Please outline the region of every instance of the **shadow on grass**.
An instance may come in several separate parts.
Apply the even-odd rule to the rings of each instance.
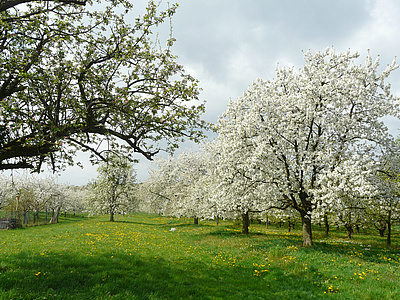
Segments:
[[[194,227],[196,228],[200,226],[202,227],[206,227],[208,226],[213,227],[210,225],[199,225],[187,223],[177,223],[177,221],[173,220],[169,222],[163,223],[156,222],[151,222],[131,221],[121,220],[117,220],[112,223],[118,224],[116,223],[128,224],[141,225],[155,227],[163,227],[167,228],[174,227]],[[111,223],[108,220],[107,222]]]
[[[253,236],[265,236],[265,233],[257,232],[251,232],[248,234],[243,234],[240,230],[236,228],[232,229],[226,228],[219,228],[217,229],[207,233],[204,233],[205,235],[216,236],[231,237],[236,236],[238,237],[249,238]]]
[[[374,263],[393,263],[393,260],[398,260],[399,258],[400,246],[393,246],[386,249],[379,245],[365,245],[356,243],[352,241],[330,242],[321,242],[315,241],[312,248],[302,246],[302,241],[294,236],[292,237],[278,236],[276,237],[270,237],[266,240],[254,246],[254,249],[267,252],[276,250],[276,248],[284,249],[288,247],[296,247],[305,254],[317,256],[320,254],[327,254],[333,257],[336,256],[351,257],[356,260]]]
[[[333,255],[341,255],[346,257],[350,256],[358,260],[367,262],[385,264],[393,263],[393,257],[398,259],[400,248],[399,246],[394,246],[390,248],[385,248],[379,245],[364,245],[355,243],[351,243],[352,241],[347,242],[349,243],[342,242],[338,243],[320,242],[315,242],[313,248],[308,249],[304,248],[303,251],[309,252],[322,253]]]
[[[63,217],[65,216],[60,216],[59,218],[59,222],[62,223],[71,223],[80,222],[89,221],[90,219],[86,216],[71,216]]]
[[[215,221],[199,220],[199,224],[194,224],[194,218],[188,218],[184,217],[180,218],[174,217],[167,217],[163,216],[138,213],[129,217],[129,220],[116,218],[115,223],[121,223],[139,225],[151,226],[160,227],[164,227],[170,229],[171,227],[180,228],[186,227],[199,228],[224,228],[224,225],[218,226]],[[109,222],[105,220],[104,222]]]
[[[287,275],[282,269],[276,268],[271,269],[260,276],[254,276],[254,267],[215,265],[210,265],[198,260],[183,260],[179,262],[173,262],[162,259],[137,257],[133,255],[107,253],[100,256],[78,256],[56,253],[47,253],[43,256],[24,252],[8,256],[7,261],[3,261],[0,267],[0,299],[7,299],[182,299],[290,299],[294,298],[305,299],[319,299],[323,291],[313,286],[312,279],[301,276]]]

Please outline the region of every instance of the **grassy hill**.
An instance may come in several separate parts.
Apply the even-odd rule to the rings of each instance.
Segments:
[[[314,228],[315,246],[311,249],[302,247],[301,231],[297,230],[288,233],[286,228],[271,227],[266,230],[264,225],[252,225],[250,236],[240,235],[240,226],[230,221],[223,221],[218,226],[213,222],[202,222],[198,225],[193,225],[192,220],[168,218],[151,215],[139,214],[128,217],[118,217],[115,223],[107,222],[107,217],[86,218],[81,216],[62,218],[59,224],[12,230],[0,230],[0,299],[242,299],[400,299],[400,264],[399,229],[395,228],[392,248],[386,248],[384,238],[380,238],[376,232],[355,234],[353,240],[347,240],[344,232],[332,231],[330,239],[323,238],[323,229]]]

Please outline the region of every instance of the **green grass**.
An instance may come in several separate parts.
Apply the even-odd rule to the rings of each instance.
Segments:
[[[330,239],[323,238],[323,232],[315,227],[314,236],[315,244],[313,248],[302,248],[301,232],[297,230],[287,233],[286,229],[274,227],[267,230],[261,225],[252,225],[249,237],[240,234],[241,228],[230,221],[222,221],[218,227],[212,222],[203,222],[199,225],[192,225],[192,220],[159,217],[152,215],[139,214],[131,217],[117,217],[117,222],[107,222],[107,217],[85,218],[81,216],[60,218],[60,223],[48,226],[32,227],[10,231],[0,231],[0,299],[400,299],[399,279],[400,243],[398,228],[394,229],[393,246],[389,248],[384,246],[385,240],[374,233],[357,233],[351,241],[345,239],[345,232],[332,231]],[[177,228],[175,232],[169,232],[171,227]]]

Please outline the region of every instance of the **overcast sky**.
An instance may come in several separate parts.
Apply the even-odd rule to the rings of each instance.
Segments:
[[[199,80],[202,90],[200,97],[207,102],[204,120],[214,123],[225,110],[230,99],[236,100],[256,78],[272,79],[278,62],[280,66],[293,66],[298,70],[303,64],[303,50],[322,51],[328,46],[332,46],[338,51],[350,50],[359,52],[364,60],[369,48],[373,58],[380,53],[382,68],[391,62],[396,56],[400,58],[400,1],[395,0],[213,0],[177,0],[180,6],[172,20],[174,36],[177,40],[172,50],[178,57],[178,62],[184,65],[187,72]],[[86,153],[77,157],[86,166],[83,170],[76,167],[71,167],[61,174],[59,181],[77,185],[86,184],[89,179],[96,177],[96,172],[85,157]],[[394,94],[400,95],[400,69],[395,71],[389,79]],[[137,166],[139,180],[144,180],[147,176],[148,162],[142,158]],[[391,120],[387,122],[392,134],[397,134],[400,123]],[[146,0],[132,1],[139,9],[147,3]],[[182,148],[192,147],[190,143],[185,143]]]

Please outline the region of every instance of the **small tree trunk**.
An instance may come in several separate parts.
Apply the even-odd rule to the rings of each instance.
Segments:
[[[312,236],[311,217],[305,213],[301,212],[302,225],[303,241],[303,246],[308,247],[313,247]]]
[[[248,235],[249,233],[249,225],[250,221],[249,218],[249,214],[248,212],[244,214],[242,214],[242,234],[244,234]]]
[[[391,219],[391,210],[389,210],[388,218],[387,223],[388,232],[387,236],[387,240],[386,244],[390,246],[391,244],[391,222],[392,224]]]
[[[288,232],[291,232],[291,227],[292,225],[290,221],[288,223]]]
[[[61,205],[60,207],[57,207],[57,208],[51,219],[49,223],[52,224],[54,223],[58,223],[59,222],[58,217],[61,209]]]
[[[266,229],[268,229],[269,224],[269,220],[267,215],[266,217]]]
[[[351,224],[345,224],[345,226],[347,233],[347,238],[350,239],[352,238],[353,229]]]
[[[324,217],[325,232],[325,236],[328,237],[329,235],[329,223],[328,216],[325,212]]]
[[[379,233],[380,237],[384,237],[385,236],[386,226],[382,228],[378,228]]]
[[[34,218],[33,223],[38,223],[39,221],[39,211],[35,211],[33,212]]]
[[[219,224],[219,216],[217,216],[216,219],[216,226],[220,225]]]
[[[356,231],[358,235],[360,232],[360,228],[358,224],[356,224]]]
[[[114,218],[114,212],[112,209],[110,212],[110,222],[114,222],[115,221]]]
[[[391,224],[392,223],[388,222],[388,227],[387,225],[388,229],[387,240],[386,244],[390,246],[391,244]]]
[[[194,217],[194,225],[198,225],[199,223],[199,218],[198,217]]]

